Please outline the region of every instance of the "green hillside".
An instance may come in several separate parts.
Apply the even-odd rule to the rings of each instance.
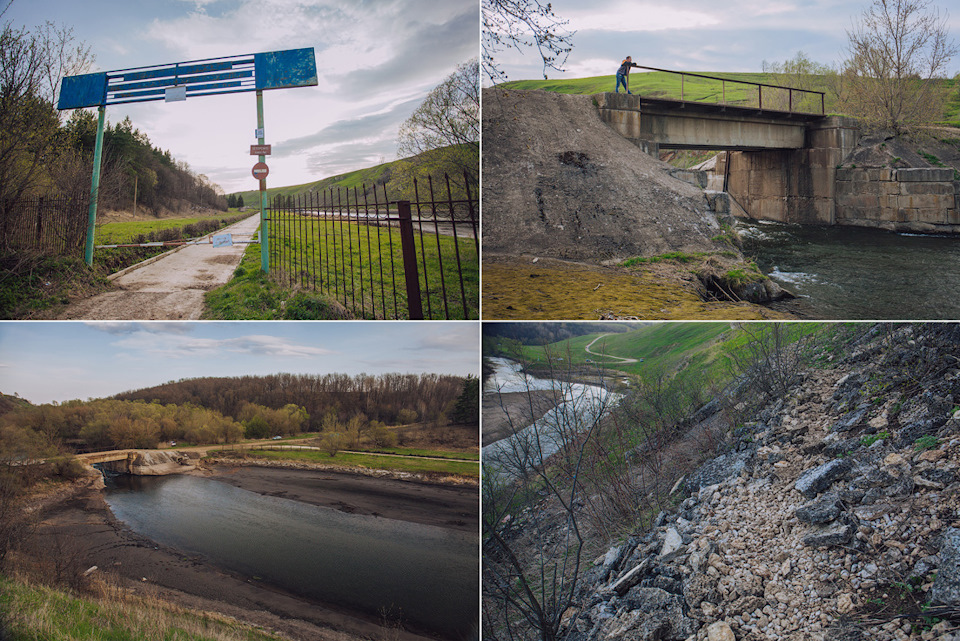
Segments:
[[[716,350],[712,348],[721,340],[731,335],[731,324],[723,322],[707,323],[659,323],[642,326],[633,331],[607,335],[592,346],[592,351],[619,357],[637,359],[637,363],[618,363],[585,352],[585,347],[604,334],[592,334],[578,337],[543,347],[528,346],[524,348],[524,354],[532,363],[545,362],[547,351],[553,356],[568,359],[575,365],[599,364],[628,374],[641,375],[662,371],[673,372],[683,363],[695,362],[706,364],[715,360]]]
[[[376,188],[378,201],[383,202],[383,186],[386,186],[388,199],[396,200],[401,196],[401,190],[411,191],[410,185],[412,171],[427,171],[437,180],[445,172],[449,173],[455,190],[463,182],[462,171],[454,168],[447,159],[449,155],[469,155],[471,151],[457,151],[455,147],[447,147],[425,152],[417,156],[401,159],[303,184],[267,188],[268,198],[272,200],[277,196],[298,196],[314,192],[318,193],[332,189],[357,189],[361,195],[364,188],[371,203],[374,199],[372,191]],[[259,208],[259,190],[248,190],[233,194],[242,196],[245,205]],[[402,197],[410,198],[411,194],[407,193]]]
[[[272,200],[275,196],[297,196],[311,192],[318,192],[333,188],[339,188],[348,189],[377,186],[389,183],[395,172],[398,165],[406,161],[398,160],[346,173],[309,183],[267,189],[268,198]],[[259,197],[259,190],[238,192],[247,206],[257,206]]]
[[[744,347],[751,337],[736,324],[721,322],[692,323],[660,323],[646,324],[626,333],[602,334],[598,333],[581,336],[542,347],[523,346],[523,354],[530,365],[530,370],[546,376],[542,364],[546,364],[548,352],[556,367],[571,364],[580,374],[586,374],[599,365],[605,369],[650,380],[661,374],[706,384],[710,382],[725,384],[732,375],[726,355]],[[814,321],[786,324],[789,342],[819,331],[830,333],[830,327]],[[637,359],[636,363],[626,363],[586,353],[585,348],[598,338],[591,348],[594,353],[630,359]],[[752,331],[756,331],[759,326],[752,326]]]

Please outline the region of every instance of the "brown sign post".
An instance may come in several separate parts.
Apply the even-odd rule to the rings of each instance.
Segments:
[[[271,144],[266,144],[262,145],[250,145],[250,155],[254,155],[258,156],[265,155],[271,155]]]

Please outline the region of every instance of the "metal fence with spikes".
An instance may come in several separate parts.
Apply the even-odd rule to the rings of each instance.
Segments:
[[[384,186],[340,188],[292,196],[275,196],[268,211],[271,273],[284,284],[314,290],[332,296],[357,317],[381,319],[470,319],[479,318],[479,205],[475,180],[465,173],[463,185],[452,186],[448,175],[437,186],[432,179],[413,183],[414,201],[390,200]]]

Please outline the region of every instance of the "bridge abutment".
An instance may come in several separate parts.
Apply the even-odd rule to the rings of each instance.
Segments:
[[[834,116],[806,124],[806,145],[799,149],[775,149],[752,151],[736,151],[718,159],[717,172],[727,173],[727,189],[741,204],[751,217],[786,223],[833,225],[837,222],[836,193],[837,168],[855,147],[860,134],[853,119]]]
[[[602,121],[655,158],[663,149],[699,149],[728,151],[719,157],[714,170],[723,187],[751,218],[786,223],[858,226],[919,233],[960,233],[960,184],[951,168],[870,168],[842,167],[846,159],[856,148],[861,134],[855,118],[784,112],[733,105],[695,103],[612,93],[593,96]]]

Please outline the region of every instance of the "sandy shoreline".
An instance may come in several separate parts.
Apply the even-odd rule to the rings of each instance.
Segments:
[[[522,392],[486,393],[482,395],[482,446],[487,446],[510,435],[515,431],[532,424],[557,405],[558,392],[551,390],[531,390]]]
[[[162,545],[130,530],[113,516],[100,490],[83,488],[48,506],[43,513],[43,521],[37,535],[41,549],[60,549],[77,558],[83,569],[97,565],[98,571],[115,574],[135,593],[153,595],[189,608],[220,612],[299,641],[351,641],[355,639],[382,639],[385,633],[401,641],[418,641],[429,637],[381,627],[380,623],[360,614],[345,612],[242,576],[236,576],[219,569],[204,558]],[[421,503],[422,507],[403,519],[460,530],[478,532],[479,508],[476,488],[454,488],[374,478],[336,472],[243,467],[211,470],[210,477],[252,491],[360,513],[398,516],[403,509]]]

